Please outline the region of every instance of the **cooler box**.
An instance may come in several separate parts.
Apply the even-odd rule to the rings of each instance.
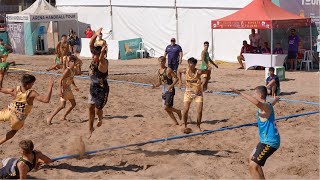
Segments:
[[[276,66],[274,67],[275,71],[275,75],[276,75],[278,76],[280,81],[285,80],[285,70],[284,66]],[[268,76],[269,78],[269,68],[265,68],[265,80],[266,80]]]

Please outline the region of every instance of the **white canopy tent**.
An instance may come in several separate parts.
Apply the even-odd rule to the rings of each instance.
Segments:
[[[164,54],[165,47],[170,44],[170,39],[175,36],[178,44],[183,48],[184,59],[191,57],[201,58],[200,57],[204,41],[214,42],[213,47],[210,43],[210,55],[213,48],[214,59],[219,60],[232,61],[236,61],[236,57],[239,53],[242,45],[242,41],[249,38],[250,30],[240,30],[224,31],[216,30],[212,35],[210,28],[212,19],[224,17],[235,12],[250,3],[253,0],[196,0],[134,0],[94,0],[90,1],[82,0],[56,0],[56,7],[62,11],[78,13],[80,23],[84,23],[91,26],[94,31],[100,27],[104,28],[106,33],[112,29],[112,34],[111,39],[118,40],[122,40],[136,38],[142,38],[147,49],[154,48],[156,57]],[[80,28],[79,37],[84,36],[83,32],[85,27]],[[64,23],[64,26],[59,27],[67,29],[70,24]]]
[[[32,55],[35,53],[35,44],[36,39],[40,33],[39,26],[45,23],[49,23],[45,25],[48,29],[50,22],[57,22],[74,21],[78,22],[77,13],[66,13],[59,10],[52,6],[45,0],[36,0],[30,7],[23,11],[18,13],[13,14],[9,14],[6,16],[8,25],[9,33],[9,38],[12,46],[16,53]],[[47,32],[40,32],[45,34]],[[76,31],[79,31],[78,27]],[[23,45],[22,42],[24,42],[24,47]]]

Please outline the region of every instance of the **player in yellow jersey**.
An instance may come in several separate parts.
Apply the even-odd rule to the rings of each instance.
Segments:
[[[68,66],[63,73],[63,75],[60,80],[59,89],[59,95],[61,98],[61,104],[50,116],[47,120],[47,125],[51,125],[52,124],[51,122],[54,116],[60,111],[65,108],[66,104],[66,101],[70,101],[71,105],[67,110],[61,120],[66,120],[66,117],[76,105],[76,102],[73,94],[71,89],[71,85],[73,85],[76,91],[79,91],[78,87],[76,86],[73,77],[74,79],[76,69],[75,68],[75,64],[77,60],[77,57],[73,55],[72,55],[69,57]]]
[[[197,60],[193,57],[188,59],[188,68],[182,68],[178,70],[178,76],[180,88],[182,83],[181,78],[182,74],[186,75],[185,80],[186,78],[186,89],[184,95],[184,106],[182,116],[183,122],[184,120],[185,130],[187,129],[187,121],[189,109],[192,101],[194,100],[196,104],[197,112],[197,126],[199,131],[202,131],[200,127],[202,117],[203,101],[203,88],[201,79],[201,75],[206,74],[208,74],[210,70],[211,72],[211,67],[209,67],[205,70],[196,69]]]
[[[37,79],[32,75],[24,74],[21,80],[21,86],[17,86],[16,88],[6,88],[2,87],[2,84],[5,73],[5,70],[0,70],[0,92],[5,93],[3,94],[8,94],[14,97],[14,99],[7,109],[0,111],[0,121],[9,121],[11,126],[11,130],[6,133],[5,137],[0,138],[0,145],[10,139],[16,134],[18,130],[22,128],[25,120],[30,112],[33,106],[33,101],[36,100],[45,103],[49,103],[51,97],[53,84],[55,82],[51,78],[48,85],[48,90],[46,95],[42,96],[38,94],[35,90],[31,89]]]

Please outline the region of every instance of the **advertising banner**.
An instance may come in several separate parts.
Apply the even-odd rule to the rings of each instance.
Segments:
[[[273,0],[273,2],[282,8],[290,12],[298,15],[302,17],[307,17],[311,18],[311,22],[314,23],[315,23],[316,26],[318,31],[320,32],[320,0]]]
[[[135,39],[131,39],[127,40],[119,41],[120,59],[123,60],[133,59],[137,58],[136,54],[136,50],[140,49],[139,48],[139,43],[143,41],[142,40],[141,38],[137,38]]]
[[[24,41],[24,24],[22,23],[8,23],[7,26],[7,30],[10,44],[12,48],[14,53],[21,54],[25,54]]]

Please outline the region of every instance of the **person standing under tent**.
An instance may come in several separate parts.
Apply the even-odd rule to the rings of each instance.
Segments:
[[[91,82],[90,86],[89,101],[89,136],[90,138],[94,130],[93,125],[96,113],[98,117],[97,127],[100,127],[102,125],[103,113],[103,109],[107,102],[109,93],[109,87],[107,79],[108,75],[108,60],[105,59],[105,53],[107,49],[107,45],[94,47],[94,43],[97,37],[101,34],[102,28],[100,28],[92,37],[90,41],[90,48],[92,55],[92,61],[89,68],[89,73]]]
[[[183,55],[181,45],[180,47],[177,43],[176,45],[176,39],[174,38],[171,39],[171,44],[167,46],[165,50],[164,56],[165,58],[168,54],[168,67],[171,68],[176,74],[179,64],[183,63],[182,62],[182,57]]]
[[[253,29],[252,28],[251,33],[249,36],[250,44],[253,48],[255,51],[259,46],[260,48],[260,35],[255,33],[255,29]]]
[[[86,38],[91,38],[93,36],[93,32],[90,26],[88,26],[85,32]]]
[[[69,45],[69,50],[71,54],[76,54],[77,52],[77,50],[78,38],[76,34],[73,30],[74,29],[70,29],[69,31],[68,40],[70,47]]]
[[[290,69],[288,69],[292,71],[296,70],[297,58],[296,60],[298,53],[300,39],[296,34],[295,35],[296,31],[295,29],[291,29],[291,33],[289,37],[288,38],[288,54],[287,58],[289,63],[290,63]]]
[[[210,57],[208,51],[209,46],[209,42],[207,41],[205,41],[204,44],[204,49],[201,54],[201,60],[202,62],[200,66],[200,69],[204,71],[208,69],[209,66],[210,68],[209,62],[217,68],[218,68],[218,65],[214,63]],[[202,80],[202,87],[203,91],[206,91],[207,89],[208,83],[211,77],[211,71],[208,71],[208,74],[204,74],[201,76]]]

